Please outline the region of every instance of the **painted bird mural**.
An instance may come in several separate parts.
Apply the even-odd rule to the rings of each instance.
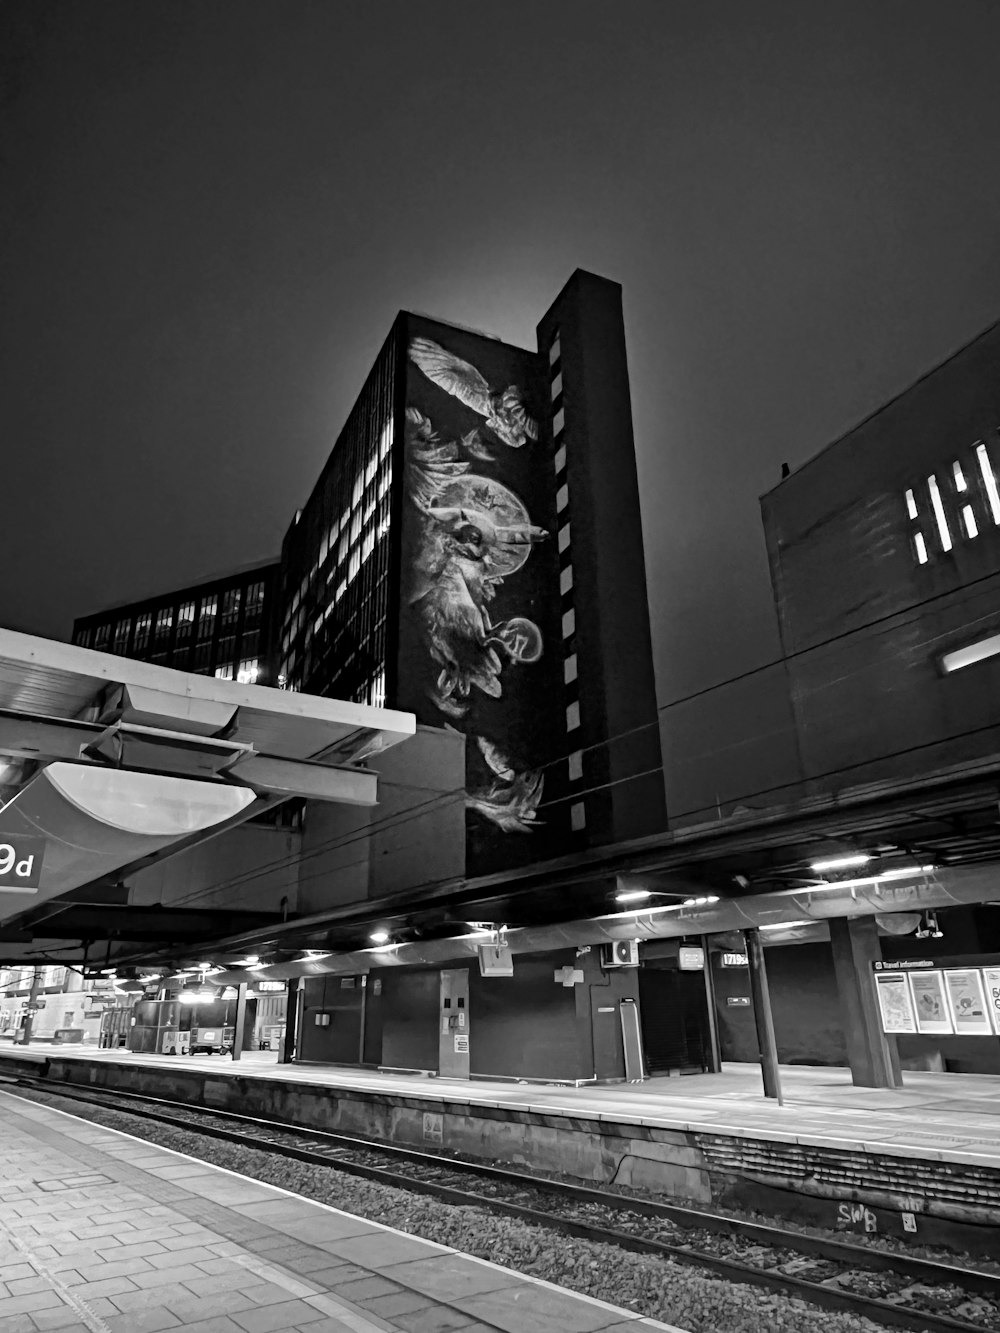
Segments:
[[[494,390],[477,368],[430,340],[417,337],[410,342],[409,356],[427,378],[485,418],[487,428],[503,443],[512,448],[521,448],[530,440],[538,440],[538,423],[526,412],[521,392],[516,386],[511,385],[502,390]]]

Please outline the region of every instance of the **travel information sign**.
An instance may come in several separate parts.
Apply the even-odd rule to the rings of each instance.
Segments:
[[[993,956],[980,956],[971,958],[915,959],[876,962],[872,965],[883,1031],[890,1035],[913,1033],[928,1035],[1000,1035],[1000,961]]]

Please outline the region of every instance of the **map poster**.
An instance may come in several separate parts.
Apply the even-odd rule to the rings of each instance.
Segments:
[[[992,1020],[994,1032],[1000,1035],[1000,968],[994,967],[983,968],[982,973],[986,992],[987,1010]]]
[[[916,971],[909,974],[918,1033],[926,1034],[951,1034],[954,1029],[945,994],[943,973],[935,971]]]
[[[987,1010],[981,975],[978,969],[965,969],[945,970],[944,975],[956,1033],[963,1035],[992,1035],[992,1026]]]
[[[875,982],[883,1029],[886,1034],[913,1033],[917,1031],[912,999],[908,979],[905,973],[880,973],[875,975]]]

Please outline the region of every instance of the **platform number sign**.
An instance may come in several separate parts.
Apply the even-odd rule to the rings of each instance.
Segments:
[[[0,842],[0,891],[24,891],[38,888],[46,842],[45,838],[28,835],[5,836]]]

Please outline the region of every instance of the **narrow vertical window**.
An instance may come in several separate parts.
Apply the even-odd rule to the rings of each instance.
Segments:
[[[933,510],[938,529],[941,544],[944,550],[948,551],[952,549],[953,543],[943,505],[936,477],[932,474],[927,480]]]
[[[975,451],[988,498],[992,517],[995,525],[1000,525],[1000,495],[990,458],[985,445],[981,442],[976,445]]]

